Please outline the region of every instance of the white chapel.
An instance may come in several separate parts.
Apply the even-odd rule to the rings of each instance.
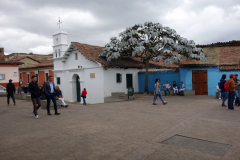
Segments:
[[[138,72],[143,68],[145,68],[145,64],[132,58],[125,58],[118,60],[114,60],[109,63],[104,57],[99,57],[99,55],[105,47],[94,46],[77,42],[71,42],[69,45],[67,41],[68,36],[67,32],[63,31],[60,29],[53,34],[53,52],[54,70],[55,84],[59,86],[62,91],[64,99],[71,102],[80,101],[78,102],[82,103],[81,97],[81,93],[84,88],[86,88],[88,94],[86,99],[87,103],[91,104],[100,103],[104,103],[104,97],[110,97],[112,92],[123,92],[127,93],[127,88],[133,87],[135,92],[138,92],[139,85],[138,82]],[[156,65],[152,64],[151,65],[152,68],[156,68]]]

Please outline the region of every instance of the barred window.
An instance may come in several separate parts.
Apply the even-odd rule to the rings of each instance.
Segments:
[[[119,73],[117,73],[116,76],[116,81],[117,83],[121,83],[122,81],[122,75]]]

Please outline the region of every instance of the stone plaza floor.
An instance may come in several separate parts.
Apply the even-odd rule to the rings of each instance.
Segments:
[[[17,105],[6,105],[6,97],[0,97],[0,160],[10,159],[23,160],[80,160],[84,159],[95,160],[113,160],[117,159],[128,160],[139,160],[143,159],[152,160],[183,160],[187,159],[192,160],[204,160],[227,159],[231,160],[240,159],[240,111],[233,111],[221,106],[221,100],[217,99],[213,96],[194,96],[190,97],[178,96],[164,96],[163,99],[169,103],[164,105],[157,100],[157,105],[152,105],[153,95],[148,95],[138,94],[134,100],[101,104],[97,104],[84,106],[77,103],[69,103],[69,108],[59,108],[60,116],[54,115],[48,116],[46,110],[39,109],[39,119],[35,119],[32,110],[32,103],[21,100],[16,101]]]

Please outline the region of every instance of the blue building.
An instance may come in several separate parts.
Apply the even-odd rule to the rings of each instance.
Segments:
[[[160,85],[162,86],[167,80],[171,86],[174,80],[180,88],[180,82],[184,82],[186,90],[195,90],[195,95],[215,95],[216,91],[216,87],[220,81],[222,74],[226,74],[228,79],[231,73],[240,75],[240,41],[229,41],[231,42],[217,43],[206,45],[200,45],[197,47],[202,47],[206,56],[206,62],[192,61],[188,61],[185,59],[181,65],[179,65],[178,71],[173,72],[169,71],[165,72],[159,71],[149,72],[148,79],[148,86],[149,92],[153,92],[154,88],[154,82],[157,77],[161,79]],[[138,76],[139,84],[139,92],[144,92],[145,76],[145,72],[139,72]]]

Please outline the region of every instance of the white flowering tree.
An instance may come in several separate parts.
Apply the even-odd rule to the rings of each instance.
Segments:
[[[188,40],[182,37],[176,33],[176,31],[168,27],[164,27],[158,23],[147,22],[143,24],[137,24],[132,27],[128,28],[124,31],[119,34],[120,40],[115,37],[111,38],[109,43],[105,45],[105,48],[100,55],[107,58],[107,61],[111,61],[112,59],[116,59],[120,58],[124,56],[135,57],[139,57],[146,63],[145,86],[145,92],[148,92],[148,74],[149,62],[150,60],[157,61],[163,60],[165,64],[169,65],[175,62],[182,62],[181,58],[184,56],[188,58],[202,60],[200,61],[205,61],[205,55],[201,48],[197,48],[193,40]]]

